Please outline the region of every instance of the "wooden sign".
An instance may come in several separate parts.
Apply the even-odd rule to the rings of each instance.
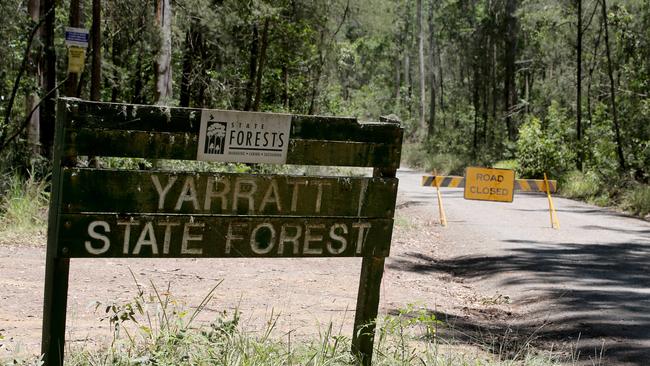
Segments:
[[[63,357],[69,264],[71,258],[127,257],[131,258],[206,257],[363,257],[352,344],[361,364],[370,366],[384,259],[389,254],[398,181],[394,176],[400,160],[402,130],[397,123],[360,123],[350,118],[325,117],[205,110],[92,102],[64,98],[58,100],[52,194],[49,213],[42,354],[46,365],[62,365]],[[241,174],[81,168],[73,165],[78,155],[164,159],[281,163],[319,165],[375,167],[373,177],[335,177]]]
[[[514,190],[515,175],[513,170],[472,167],[467,167],[465,176],[464,198],[474,200],[496,201],[503,202],[513,202]]]

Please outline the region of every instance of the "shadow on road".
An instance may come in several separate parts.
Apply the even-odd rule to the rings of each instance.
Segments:
[[[490,329],[492,333],[504,335],[514,327],[522,334],[536,334],[542,340],[574,344],[580,335],[581,340],[577,348],[583,354],[593,355],[596,348],[605,341],[605,364],[610,365],[620,364],[647,365],[650,359],[650,293],[647,289],[650,278],[650,245],[639,243],[586,244],[566,243],[552,244],[544,242],[511,240],[512,243],[526,243],[525,247],[510,249],[507,255],[486,257],[466,256],[442,260],[417,253],[409,253],[394,259],[389,266],[395,270],[411,271],[421,273],[446,274],[470,281],[479,282],[485,279],[497,279],[499,289],[513,293],[528,293],[535,294],[518,300],[521,305],[530,305],[530,313],[522,314],[520,320],[490,321]],[[484,328],[485,324],[456,319],[455,327],[468,334]]]

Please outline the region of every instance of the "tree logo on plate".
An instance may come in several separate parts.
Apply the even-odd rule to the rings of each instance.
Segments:
[[[223,122],[209,121],[207,124],[206,137],[204,145],[204,154],[216,155],[220,155],[224,154],[225,140],[227,127],[227,123]]]

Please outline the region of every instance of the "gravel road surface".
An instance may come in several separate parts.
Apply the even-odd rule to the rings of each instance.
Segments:
[[[411,270],[433,274],[446,273],[464,279],[478,288],[495,291],[510,299],[513,310],[521,316],[518,320],[509,319],[503,326],[526,329],[542,339],[570,342],[584,355],[604,354],[601,365],[650,365],[650,223],[608,210],[566,199],[554,198],[561,229],[551,229],[547,197],[537,194],[516,194],[513,203],[504,203],[463,200],[463,189],[441,189],[449,226],[442,232],[438,252],[423,265],[421,256]],[[400,173],[400,190],[404,198],[413,202],[430,200],[436,204],[435,188],[419,186],[421,173],[405,170]],[[398,266],[409,266],[403,262]]]
[[[447,228],[439,227],[435,188],[419,186],[422,173],[401,169],[397,210],[390,257],[387,261],[382,286],[380,314],[393,314],[411,304],[424,306],[451,325],[449,339],[474,346],[468,348],[493,351],[500,355],[529,342],[536,346],[564,350],[566,355],[577,348],[586,364],[615,365],[649,365],[650,360],[650,223],[570,200],[555,198],[561,229],[556,231],[550,227],[547,198],[543,195],[517,194],[513,203],[499,203],[463,200],[461,189],[443,189],[443,199],[449,223]],[[170,286],[172,294],[187,304],[198,304],[212,286],[219,284],[216,297],[201,315],[207,322],[224,312],[240,309],[246,326],[263,329],[271,314],[280,315],[275,336],[312,336],[330,321],[344,334],[351,335],[360,266],[359,258],[295,259],[142,259],[113,259],[73,260],[71,265],[68,316],[68,344],[95,344],[111,334],[107,322],[97,321],[103,315],[94,311],[94,303],[128,302],[137,292],[131,271],[149,293],[153,283],[159,288]],[[0,334],[6,338],[0,342],[20,344],[27,353],[38,353],[40,339],[44,261],[44,239],[43,235],[25,240],[32,245],[16,244],[12,239],[0,238]]]

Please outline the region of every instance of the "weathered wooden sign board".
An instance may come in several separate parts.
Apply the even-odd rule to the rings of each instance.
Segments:
[[[471,167],[467,167],[465,174],[464,199],[506,202],[512,202],[514,195],[515,174],[513,170],[491,168]]]
[[[397,187],[396,170],[399,164],[403,131],[398,124],[389,122],[359,123],[356,119],[193,109],[92,102],[64,98],[58,101],[52,192],[49,215],[42,349],[45,365],[62,365],[70,258],[151,257],[363,257],[353,336],[353,350],[363,365],[371,364],[375,319],[378,311],[379,293],[385,257],[389,255]],[[219,161],[262,162],[285,164],[375,167],[373,177],[330,177],[100,169],[75,167],[78,155]]]

